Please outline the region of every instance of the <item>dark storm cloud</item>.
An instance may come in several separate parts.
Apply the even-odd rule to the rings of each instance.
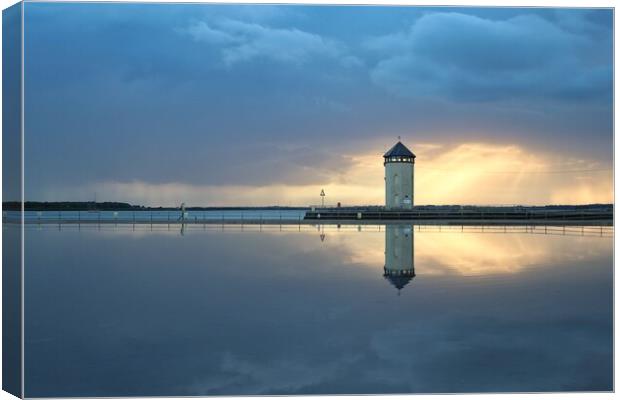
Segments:
[[[609,40],[602,45],[586,34],[573,33],[538,16],[532,15],[517,16],[506,20],[496,21],[459,13],[435,13],[422,16],[408,31],[371,39],[366,44],[369,49],[389,55],[379,62],[371,73],[374,82],[400,95],[415,97],[435,96],[460,101],[489,101],[518,98],[537,99],[550,99],[564,101],[591,99],[608,102],[611,97],[611,44]],[[598,60],[591,59],[587,52],[594,47],[607,52],[608,57]]]
[[[215,46],[222,46],[222,61],[228,66],[241,62],[249,62],[257,58],[266,58],[274,61],[299,65],[307,62],[311,59],[336,58],[345,66],[355,66],[361,63],[357,58],[346,54],[346,48],[341,44],[324,38],[319,35],[295,29],[281,29],[268,27],[254,23],[247,23],[230,19],[221,20],[213,27],[203,21],[190,26],[184,31],[193,37],[196,41]]]
[[[76,186],[105,181],[175,182],[193,184],[265,185],[279,183],[324,183],[335,170],[344,171],[355,166],[349,156],[374,149],[378,140],[387,146],[398,135],[409,135],[418,142],[455,143],[475,140],[513,143],[611,161],[611,14],[609,10],[495,9],[460,9],[352,7],[83,4],[28,3],[26,7],[26,195],[44,199],[49,188],[60,185]]]

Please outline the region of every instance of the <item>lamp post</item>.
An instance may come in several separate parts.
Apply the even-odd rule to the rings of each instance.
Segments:
[[[322,208],[324,208],[324,202],[325,194],[324,189],[322,189],[320,194],[322,203]]]

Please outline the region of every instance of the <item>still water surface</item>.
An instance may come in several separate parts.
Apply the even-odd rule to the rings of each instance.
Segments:
[[[27,397],[163,395],[381,393],[612,390],[612,237],[509,233],[411,226],[318,227],[306,226],[186,227],[181,236],[179,227],[115,226],[43,226],[26,226],[25,319],[25,388]]]

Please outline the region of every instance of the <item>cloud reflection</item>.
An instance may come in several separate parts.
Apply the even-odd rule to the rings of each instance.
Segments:
[[[567,239],[559,235],[562,231],[558,228],[549,228],[550,235],[544,235],[545,229],[540,227],[533,233],[523,233],[524,228],[518,233],[514,231],[514,227],[508,227],[506,233],[502,232],[503,227],[487,227],[487,233],[479,227],[466,227],[464,232],[457,226],[408,226],[414,241],[414,265],[421,270],[424,276],[481,276],[515,274],[531,269],[548,265],[559,264],[568,258],[577,260],[602,254],[609,243],[599,238],[586,236]],[[388,228],[382,227],[383,231],[371,231],[370,227],[364,232],[356,235],[354,240],[343,235],[329,234],[326,244],[331,249],[342,249],[351,264],[371,269],[386,263],[386,254],[397,251],[386,243],[386,229],[402,231],[406,226]],[[584,255],[584,248],[572,246],[571,241],[580,241],[586,248]]]
[[[26,394],[33,397],[147,395],[385,393],[492,391],[610,390],[612,365],[612,241],[606,238],[487,233],[435,233],[411,230],[415,238],[415,279],[397,296],[383,277],[387,264],[384,252],[400,253],[399,259],[409,265],[409,242],[402,241],[403,248],[385,248],[386,231],[310,227],[301,231],[256,231],[187,229],[183,237],[177,229],[134,237],[129,229],[117,232],[92,229],[27,230],[26,245]],[[475,259],[484,267],[476,269],[470,265]],[[534,257],[524,251],[532,245]],[[493,268],[505,262],[510,268]]]

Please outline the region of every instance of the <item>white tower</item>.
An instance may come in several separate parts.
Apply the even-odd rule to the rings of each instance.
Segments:
[[[414,258],[414,248],[413,227],[410,225],[405,226],[401,225],[386,225],[385,244],[385,255],[384,278],[388,280],[399,291],[411,281],[415,277]]]
[[[415,155],[404,145],[399,140],[388,152],[384,154],[385,179],[386,197],[386,209],[412,209],[413,205],[414,171]]]

